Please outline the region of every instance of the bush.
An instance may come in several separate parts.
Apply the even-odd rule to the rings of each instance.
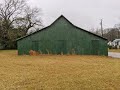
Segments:
[[[34,56],[39,55],[39,52],[32,50],[30,50],[29,52],[29,56],[30,55]]]

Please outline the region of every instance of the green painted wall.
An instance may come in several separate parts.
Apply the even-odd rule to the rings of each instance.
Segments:
[[[107,57],[108,53],[107,44],[107,40],[106,40],[94,35],[79,29],[75,27],[70,23],[63,17],[61,17],[53,24],[49,27],[44,29],[44,30],[38,32],[27,37],[17,41],[18,49],[18,55],[29,54],[30,49],[31,50],[35,50],[42,53],[47,54],[48,52],[54,54],[61,54],[59,53],[63,52],[63,54],[73,53],[85,55],[106,55]]]

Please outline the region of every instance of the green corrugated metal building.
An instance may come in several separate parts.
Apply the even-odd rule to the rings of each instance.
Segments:
[[[106,39],[102,37],[87,31],[78,27],[74,25],[67,19],[62,15],[60,17],[49,26],[29,35],[25,36],[21,38],[17,39],[17,43],[18,53],[19,55],[23,55],[25,54],[29,55],[29,51],[32,50],[45,54],[49,54],[47,53],[54,54],[72,54],[89,55],[103,55],[107,56],[108,54],[107,39]]]

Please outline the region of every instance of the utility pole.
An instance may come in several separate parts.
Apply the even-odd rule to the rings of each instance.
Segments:
[[[101,27],[101,34],[103,38],[103,21],[102,18],[100,23]]]

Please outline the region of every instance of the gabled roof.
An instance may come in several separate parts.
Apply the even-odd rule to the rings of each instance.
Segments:
[[[112,42],[120,42],[120,39],[116,39]]]
[[[46,29],[47,28],[51,27],[53,24],[57,22],[60,18],[64,18],[65,19],[72,25],[76,28],[77,28],[91,34],[98,37],[103,39],[106,40],[108,39],[105,38],[100,36],[88,31],[76,26],[73,24],[66,18],[62,15],[56,19],[52,24],[44,28],[33,33],[28,35],[26,35],[22,37],[17,39],[16,41],[18,41],[22,39],[32,35],[38,32],[40,32]]]

